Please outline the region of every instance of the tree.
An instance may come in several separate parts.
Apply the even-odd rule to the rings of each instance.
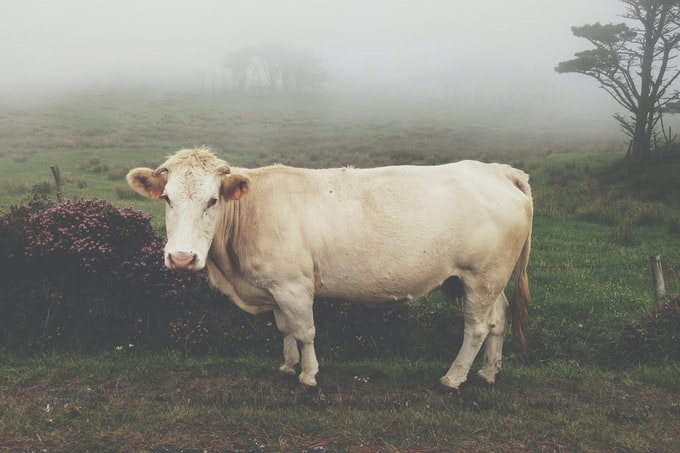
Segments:
[[[330,75],[322,68],[321,59],[315,56],[310,52],[295,50],[279,44],[263,44],[255,46],[245,47],[229,52],[223,57],[222,66],[230,72],[235,86],[240,92],[244,92],[248,85],[248,79],[264,81],[264,87],[260,82],[260,88],[265,88],[271,92],[276,92],[279,88],[285,91],[293,90],[299,93],[305,86],[320,86],[330,79]]]
[[[561,62],[555,68],[558,73],[580,73],[596,79],[611,97],[628,112],[627,116],[618,113],[614,115],[622,129],[631,139],[629,157],[636,161],[646,161],[652,157],[652,144],[665,107],[680,99],[678,91],[673,89],[673,85],[680,75],[680,66],[673,64],[680,51],[680,0],[619,0],[627,6],[623,17],[628,23],[592,24],[571,28],[574,35],[588,40],[595,48],[576,53],[574,59]]]
[[[306,86],[320,86],[330,79],[330,74],[322,68],[321,59],[309,52],[294,51],[296,52],[288,52],[282,60],[280,65],[281,77],[284,90],[288,91],[291,87],[297,92],[299,92]]]
[[[234,85],[239,92],[243,93],[245,90],[247,82],[248,70],[251,64],[252,56],[252,51],[247,47],[227,53],[223,58],[222,63],[223,67],[230,71]]]
[[[282,78],[281,71],[281,62],[288,51],[283,45],[269,43],[259,45],[254,48],[254,56],[258,64],[258,72],[264,79],[270,92],[275,92]]]

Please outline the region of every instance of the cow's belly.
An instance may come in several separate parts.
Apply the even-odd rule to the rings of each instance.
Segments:
[[[346,292],[328,292],[320,291],[315,298],[323,299],[336,300],[351,303],[371,306],[386,307],[407,304],[411,304],[418,296],[414,297],[413,295],[393,292],[375,293],[370,294],[364,293],[359,294]]]
[[[317,277],[316,296],[332,299],[341,299],[349,302],[372,305],[390,303],[409,303],[439,287],[452,273],[447,266],[441,266],[437,269],[418,267],[417,264],[393,269],[386,265],[355,265],[348,269],[330,268],[325,273],[322,269]]]

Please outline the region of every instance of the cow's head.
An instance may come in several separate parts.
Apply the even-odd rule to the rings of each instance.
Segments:
[[[204,267],[220,216],[223,215],[225,203],[237,200],[247,192],[249,181],[246,176],[232,173],[226,162],[219,159],[207,148],[199,148],[191,150],[181,150],[156,169],[144,168],[135,168],[128,173],[127,180],[131,187],[142,195],[154,198],[162,198],[166,204],[166,228],[168,241],[165,247],[165,265],[172,269],[198,270]]]

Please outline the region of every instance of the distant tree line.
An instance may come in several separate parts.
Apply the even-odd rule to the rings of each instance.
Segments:
[[[228,72],[233,89],[241,93],[251,90],[265,90],[271,92],[299,92],[308,87],[317,87],[321,86],[330,79],[330,74],[323,69],[320,58],[308,51],[296,50],[280,44],[263,44],[259,45],[243,47],[226,53],[222,59],[222,67]]]

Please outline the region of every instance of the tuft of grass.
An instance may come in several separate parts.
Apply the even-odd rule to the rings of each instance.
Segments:
[[[107,176],[108,180],[113,181],[124,181],[127,174],[129,170],[133,167],[132,165],[114,164],[108,168]]]
[[[631,246],[634,242],[634,237],[635,229],[634,222],[628,219],[623,220],[618,222],[613,225],[610,230],[610,240],[615,244],[623,246]]]
[[[8,180],[0,181],[0,192],[2,192],[11,195],[24,195],[30,191],[29,186],[24,181]]]
[[[116,197],[120,200],[142,200],[143,197],[127,185],[117,185],[115,188]]]
[[[108,172],[109,166],[103,162],[99,157],[92,157],[87,160],[82,162],[78,165],[78,169],[82,171],[90,172],[95,174]]]
[[[41,195],[50,195],[53,191],[53,183],[48,180],[44,180],[36,183],[32,186],[31,191],[36,194]]]

